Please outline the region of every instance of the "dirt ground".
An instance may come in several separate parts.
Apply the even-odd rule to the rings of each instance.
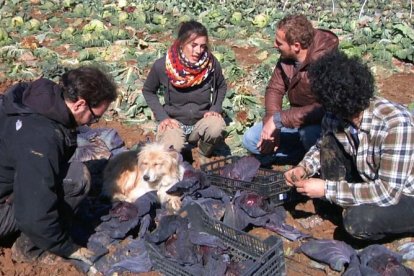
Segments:
[[[310,233],[314,238],[337,239],[341,239],[351,244],[357,249],[366,245],[348,239],[338,224],[337,216],[333,215],[323,215],[331,212],[330,206],[319,206],[320,203],[309,200],[305,200],[298,203],[287,204],[288,215],[287,223],[306,233]],[[41,263],[30,264],[24,263],[15,263],[11,258],[11,249],[12,240],[4,244],[3,240],[3,244],[0,248],[0,275],[61,275],[70,276],[83,275],[76,268],[66,261],[59,259],[54,263],[45,264]],[[414,102],[414,95],[412,87],[414,83],[414,70],[412,66],[400,65],[408,67],[398,73],[384,75],[384,77],[377,77],[377,85],[379,89],[379,94],[384,97],[400,103],[406,105]],[[288,275],[339,275],[339,273],[332,271],[326,266],[322,266],[312,261],[302,254],[294,254],[294,250],[301,242],[290,242],[284,239],[284,250],[286,257],[286,263]],[[154,133],[143,129],[139,126],[125,125],[117,121],[102,121],[96,126],[115,128],[123,139],[128,148],[139,142],[154,138]],[[211,159],[201,159],[194,148],[193,150],[193,167],[199,167],[200,163],[214,160],[221,157],[214,157]],[[264,238],[274,233],[261,229],[254,229],[249,233]],[[401,241],[396,240],[385,243],[389,248],[394,249]],[[11,84],[10,82],[0,83],[0,91],[2,91]],[[244,50],[239,51],[239,57],[243,55]]]

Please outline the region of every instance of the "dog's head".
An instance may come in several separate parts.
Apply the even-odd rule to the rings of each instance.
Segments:
[[[179,164],[181,159],[181,155],[176,151],[168,148],[164,145],[160,143],[151,143],[145,145],[141,150],[138,156],[138,165],[141,176],[144,180],[152,186],[158,186],[162,181],[163,177],[177,178],[179,173]]]

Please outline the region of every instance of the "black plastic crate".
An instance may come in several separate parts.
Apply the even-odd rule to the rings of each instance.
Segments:
[[[185,206],[181,213],[182,216],[188,216],[191,227],[218,237],[229,247],[229,254],[232,261],[241,261],[250,260],[254,263],[240,275],[244,276],[257,275],[257,276],[286,275],[285,263],[282,240],[276,236],[270,236],[267,240],[263,241],[247,233],[233,228],[227,225],[222,222],[208,216],[201,206],[194,202]],[[193,275],[173,259],[163,256],[153,244],[147,243],[148,252],[154,269],[167,276]],[[231,274],[226,274],[226,276],[234,276]]]
[[[205,172],[211,184],[217,186],[232,195],[238,190],[243,190],[254,191],[260,195],[268,197],[272,203],[279,205],[289,201],[291,197],[291,187],[287,186],[284,179],[283,172],[279,172],[269,169],[259,168],[257,173],[251,182],[233,179],[226,177],[220,175],[221,170],[227,165],[235,162],[241,158],[240,156],[233,156],[208,163],[201,166],[201,170]]]

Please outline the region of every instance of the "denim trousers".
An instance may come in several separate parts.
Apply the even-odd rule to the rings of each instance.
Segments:
[[[260,160],[271,160],[272,163],[287,164],[296,164],[302,159],[307,150],[315,144],[321,133],[321,125],[310,125],[299,128],[287,128],[283,127],[280,131],[280,142],[279,146],[275,152],[266,156],[262,155],[257,147],[257,144],[260,139],[263,126],[262,122],[258,122],[244,133],[242,142],[244,147],[251,153],[256,154]]]

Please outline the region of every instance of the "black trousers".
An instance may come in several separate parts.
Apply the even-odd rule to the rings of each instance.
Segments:
[[[414,233],[414,197],[402,195],[398,204],[386,207],[382,207],[372,204],[366,204],[345,208],[342,213],[344,229],[352,236],[359,239],[376,240],[392,235]],[[351,183],[363,182],[357,171],[353,157],[346,153],[342,146],[333,135],[325,135],[322,139],[322,143],[320,155],[321,161],[321,178],[328,180],[345,180]]]
[[[64,202],[61,214],[63,219],[70,219],[76,211],[81,202],[87,195],[90,189],[90,185],[91,181],[89,172],[86,166],[80,162],[74,162],[69,165],[68,171],[63,181]],[[0,204],[0,240],[17,233],[19,230],[15,219],[12,195],[9,200]]]

